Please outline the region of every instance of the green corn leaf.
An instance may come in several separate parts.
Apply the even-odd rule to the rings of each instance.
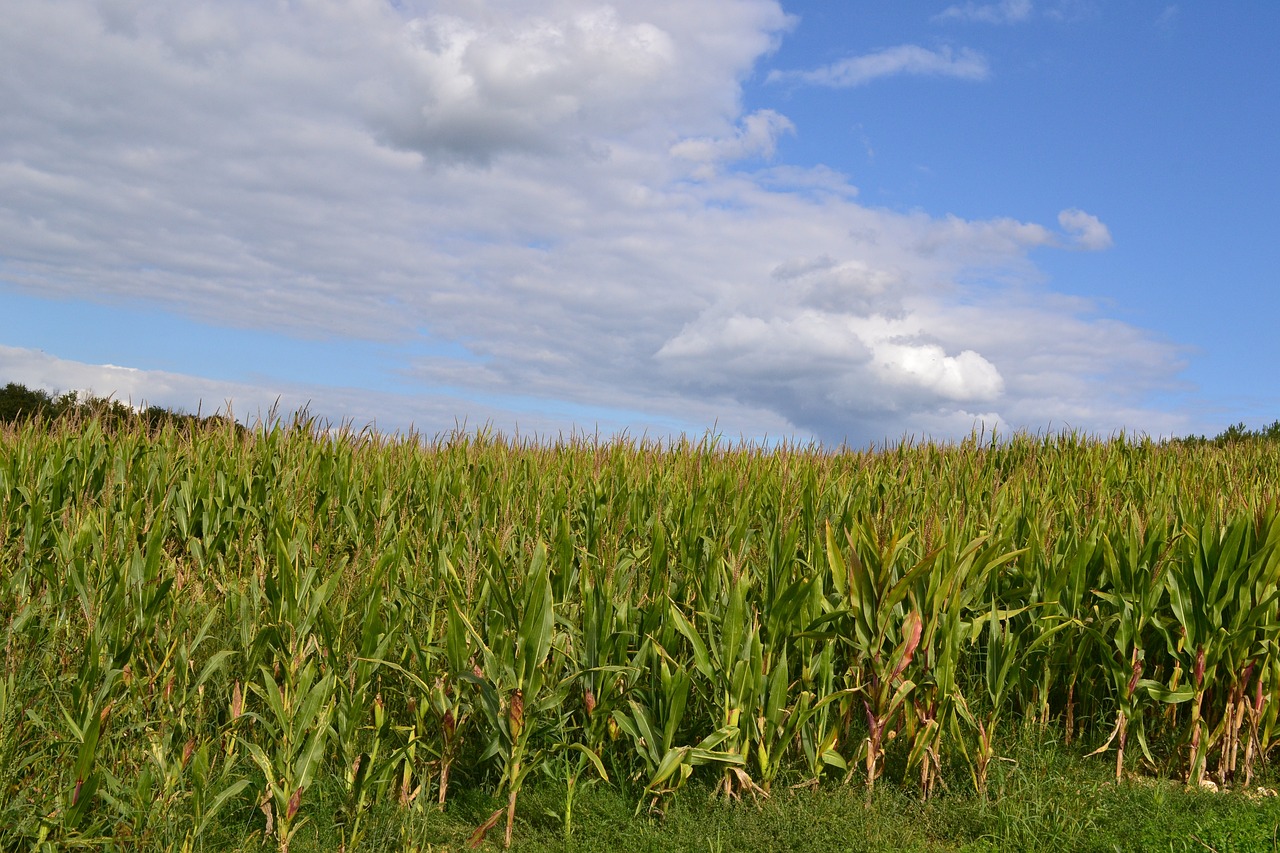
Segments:
[[[203,837],[214,819],[221,811],[228,801],[240,795],[243,790],[249,786],[250,782],[246,778],[236,781],[215,795],[203,812],[194,834],[197,839]]]
[[[646,790],[653,790],[667,781],[677,772],[686,761],[691,747],[670,748],[662,757],[646,786]]]
[[[1134,690],[1144,692],[1155,701],[1168,704],[1176,704],[1188,701],[1194,698],[1194,691],[1190,685],[1184,685],[1176,689],[1172,689],[1157,681],[1149,679],[1140,679]]]
[[[599,776],[601,780],[607,783],[609,778],[599,754],[580,743],[570,743],[567,748],[578,752],[587,758]]]
[[[236,652],[229,649],[222,649],[212,655],[200,672],[195,683],[196,687],[203,685],[215,674],[225,668],[227,662],[235,656]]]
[[[291,722],[295,737],[299,741],[309,733],[326,727],[330,701],[334,691],[335,681],[331,674],[321,678],[308,690]]]
[[[692,650],[696,669],[705,678],[714,680],[715,670],[710,653],[706,644],[700,635],[676,605],[674,601],[669,601],[669,617],[677,629],[688,641]]]
[[[834,590],[841,599],[845,598],[850,588],[850,568],[841,550],[830,521],[825,525],[826,553],[828,572]]]
[[[521,685],[530,685],[550,651],[554,618],[552,593],[545,547],[540,542],[535,551],[531,568],[523,618],[518,632],[518,661],[516,669],[516,678]]]

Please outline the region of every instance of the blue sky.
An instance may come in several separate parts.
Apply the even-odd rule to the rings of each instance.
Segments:
[[[1280,5],[1017,0],[897,4],[706,0],[611,4],[586,0],[460,0],[289,4],[58,0],[11,9],[0,26],[0,380],[252,417],[278,401],[334,420],[435,433],[463,424],[548,436],[583,431],[740,436],[864,444],[908,435],[956,438],[975,428],[1212,434],[1239,420],[1258,427],[1280,418],[1276,287],[1280,222],[1280,81],[1268,60],[1280,30]]]

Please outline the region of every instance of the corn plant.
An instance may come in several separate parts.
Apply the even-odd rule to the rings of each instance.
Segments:
[[[1017,617],[1028,609],[1002,610],[994,600],[986,617],[974,624],[975,639],[985,633],[985,642],[981,654],[984,664],[978,676],[980,701],[970,704],[963,695],[958,697],[957,713],[977,733],[977,745],[971,758],[967,755],[978,795],[985,796],[991,761],[996,758],[995,747],[998,726],[1004,716],[1010,696],[1021,693],[1024,676],[1016,667],[1021,658],[1020,652],[1025,642]]]
[[[915,725],[907,767],[920,767],[920,787],[922,796],[928,799],[941,781],[941,758],[943,737],[955,725],[957,713],[967,709],[961,689],[962,664],[972,626],[979,622],[976,613],[980,597],[987,588],[987,578],[1001,567],[1017,557],[1020,552],[1003,550],[999,543],[991,543],[983,536],[970,541],[959,553],[939,551],[932,571],[921,577],[918,597],[924,622],[917,658],[918,684],[911,697]]]
[[[358,620],[353,620],[359,631],[358,644],[346,639],[340,632],[346,619],[340,608],[335,607],[318,624],[323,641],[323,654],[328,671],[342,676],[335,679],[333,734],[337,753],[343,769],[342,779],[345,799],[344,846],[355,847],[361,837],[362,818],[374,791],[385,789],[394,770],[395,758],[390,747],[389,724],[380,695],[376,664],[387,657],[391,646],[401,640],[403,610],[395,609],[388,621],[383,614],[383,588],[393,564],[403,557],[397,548],[386,549],[364,584],[368,592],[359,603]],[[352,649],[357,657],[348,658]]]
[[[824,773],[829,769],[837,771],[844,777],[850,769],[839,749],[840,743],[841,722],[838,718],[838,702],[846,700],[850,691],[836,690],[835,644],[826,641],[802,668],[801,678],[802,694],[811,692],[815,699],[797,706],[795,713],[806,781],[801,783],[802,787],[817,788]]]
[[[397,671],[409,682],[404,704],[413,719],[398,728],[407,734],[407,743],[394,754],[393,764],[399,763],[400,771],[397,797],[402,806],[416,803],[426,782],[418,778],[425,773],[420,766],[419,750],[436,756],[438,769],[437,786],[437,805],[441,811],[445,808],[451,771],[467,739],[474,707],[468,677],[482,674],[475,662],[469,635],[470,626],[464,614],[448,603],[442,608],[431,599],[425,626],[404,632],[407,662],[404,666],[385,656],[366,659],[371,664]],[[441,556],[440,574],[447,582],[457,582],[456,573],[446,557]],[[384,726],[385,710],[379,707],[379,727]],[[443,613],[443,627],[438,630],[439,618]],[[451,602],[446,591],[445,602]]]
[[[468,606],[456,584],[450,588],[450,606],[462,621],[477,646],[481,672],[466,676],[479,692],[479,705],[488,725],[492,740],[484,755],[498,757],[502,769],[500,787],[508,792],[504,846],[510,847],[517,799],[527,774],[536,769],[540,754],[534,735],[541,735],[569,694],[575,676],[557,679],[549,669],[555,614],[546,547],[538,543],[526,570],[513,572],[496,548],[491,547],[486,577],[488,607],[482,619],[476,619],[483,630],[463,614]]]
[[[1172,654],[1190,678],[1191,712],[1187,737],[1189,755],[1186,778],[1189,784],[1198,786],[1204,781],[1208,754],[1221,738],[1222,729],[1212,729],[1206,716],[1205,697],[1217,680],[1220,666],[1246,658],[1259,625],[1274,618],[1274,605],[1280,594],[1276,589],[1262,590],[1260,598],[1249,578],[1255,567],[1266,565],[1265,552],[1258,552],[1264,559],[1255,559],[1253,529],[1250,519],[1240,519],[1222,528],[1210,521],[1197,530],[1185,530],[1186,554],[1167,575],[1173,631],[1164,632]]]
[[[1168,703],[1186,702],[1192,695],[1189,689],[1165,686],[1151,679],[1145,679],[1148,635],[1163,609],[1166,586],[1163,575],[1169,548],[1164,530],[1149,528],[1144,542],[1133,535],[1116,542],[1111,536],[1102,540],[1106,589],[1094,591],[1094,595],[1108,605],[1107,612],[1088,626],[1100,647],[1109,648],[1110,654],[1102,656],[1101,664],[1111,682],[1116,708],[1115,727],[1105,743],[1090,755],[1100,754],[1116,743],[1115,775],[1118,782],[1122,778],[1125,752],[1130,730],[1135,731],[1144,756],[1153,762],[1145,731],[1145,702],[1152,698]]]
[[[849,549],[847,557],[836,538],[833,527],[826,527],[828,569],[834,590],[841,600],[829,619],[837,635],[853,649],[852,688],[858,692],[865,712],[868,732],[862,747],[868,796],[881,773],[885,739],[895,739],[898,719],[916,684],[905,676],[919,646],[924,622],[917,605],[906,601],[913,586],[931,567],[932,555],[904,567],[903,562],[909,558],[909,537],[892,536],[880,542],[874,531],[865,526],[846,532]]]
[[[1028,604],[1042,605],[1039,618],[1033,620],[1027,653],[1038,673],[1039,724],[1041,731],[1047,730],[1053,713],[1055,692],[1059,692],[1064,743],[1071,746],[1076,730],[1077,686],[1094,658],[1096,632],[1090,632],[1087,627],[1096,621],[1091,609],[1097,599],[1092,591],[1106,588],[1102,576],[1103,553],[1096,528],[1083,531],[1064,531],[1052,548],[1045,548],[1037,536],[1028,545],[1028,559],[1036,569]]]
[[[0,831],[0,843],[17,847],[18,839],[32,832],[33,827],[27,823],[29,819],[21,807],[23,785],[33,771],[40,755],[32,748],[34,739],[25,718],[28,703],[33,702],[34,698],[15,672],[7,672],[0,676],[0,825],[8,828]]]
[[[646,768],[647,779],[643,795],[635,810],[638,815],[648,799],[651,810],[657,808],[663,796],[678,790],[690,777],[696,767],[710,764],[732,767],[742,767],[746,760],[740,753],[718,748],[738,734],[736,725],[724,725],[708,734],[695,744],[680,744],[679,736],[692,684],[691,674],[650,638],[636,655],[642,665],[651,654],[656,660],[656,665],[649,669],[651,682],[645,701],[630,698],[627,708],[615,709],[612,717],[621,732],[627,734]]]
[[[320,675],[316,661],[310,660],[283,678],[283,684],[278,684],[270,668],[262,666],[259,680],[249,687],[262,701],[262,710],[248,713],[261,728],[261,735],[267,746],[245,739],[244,744],[252,760],[264,776],[266,788],[261,804],[266,820],[266,835],[275,837],[282,853],[287,853],[294,834],[304,821],[298,817],[304,795],[314,782],[324,761],[334,704],[335,680],[333,673]]]
[[[714,602],[719,615],[718,626],[706,610],[699,614],[705,633],[698,631],[673,602],[669,617],[690,645],[694,667],[708,685],[718,710],[717,731],[722,733],[716,744],[725,753],[743,758],[726,766],[721,785],[726,797],[735,797],[745,790],[755,795],[764,793],[743,768],[746,762],[749,726],[753,723],[750,715],[766,702],[771,681],[782,680],[772,701],[784,704],[788,684],[784,660],[774,662],[773,678],[766,669],[758,622],[749,611],[747,601],[749,583],[741,574],[730,580],[725,602]]]
[[[755,691],[756,702],[751,715],[751,736],[761,787],[767,793],[786,763],[788,748],[798,740],[815,714],[823,713],[825,706],[845,697],[833,695],[834,688],[819,693],[814,690],[813,671],[795,670],[792,659],[823,666],[818,646],[830,644],[808,633],[807,629],[820,621],[828,606],[821,572],[812,571],[797,558],[800,527],[776,524],[770,538],[768,562],[762,583],[759,603],[762,650],[761,688]],[[821,751],[827,755],[833,751],[834,743]],[[811,778],[817,779],[821,773],[816,771]]]
[[[337,691],[337,674],[331,669],[322,672],[319,630],[329,598],[334,594],[342,566],[321,583],[319,568],[311,558],[307,530],[280,525],[275,529],[274,570],[263,579],[270,620],[259,631],[253,647],[267,650],[271,664],[260,663],[257,679],[249,683],[248,690],[259,698],[259,708],[246,714],[259,728],[241,739],[251,759],[263,774],[265,787],[261,805],[266,821],[265,835],[275,837],[282,853],[288,853],[289,844],[301,821],[298,817],[305,796],[325,761]]]
[[[634,679],[635,671],[630,665],[631,643],[629,609],[617,594],[616,573],[632,566],[633,560],[623,560],[613,573],[590,567],[579,575],[580,624],[578,669],[581,688],[582,714],[579,743],[564,746],[575,747],[575,755],[568,759],[563,777],[566,785],[566,800],[563,818],[565,838],[572,837],[573,800],[578,783],[584,773],[596,772],[604,781],[609,779],[602,762],[607,748],[620,732],[612,713],[624,705],[628,678]]]

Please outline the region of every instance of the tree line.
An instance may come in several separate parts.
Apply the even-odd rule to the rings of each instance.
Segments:
[[[108,424],[121,424],[141,421],[154,428],[170,424],[181,426],[212,426],[232,421],[224,415],[198,416],[153,405],[140,409],[132,408],[116,400],[70,391],[56,394],[40,389],[31,389],[19,383],[9,382],[0,391],[0,424],[14,424],[37,418],[46,421],[53,421],[69,417],[95,416]],[[1174,439],[1175,442],[1191,445],[1207,445],[1223,446],[1243,441],[1258,440],[1280,442],[1280,419],[1267,426],[1252,431],[1244,422],[1233,424],[1212,438],[1202,435],[1191,435]]]
[[[54,393],[41,389],[33,389],[19,383],[9,382],[0,391],[0,424],[16,424],[38,419],[48,423],[69,419],[91,417],[96,418],[106,427],[143,423],[152,428],[159,428],[170,425],[177,426],[209,427],[234,423],[232,419],[224,415],[199,416],[154,405],[136,408],[116,400],[73,391]]]

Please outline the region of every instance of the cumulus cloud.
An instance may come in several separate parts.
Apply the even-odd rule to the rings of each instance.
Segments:
[[[970,2],[949,6],[934,17],[934,21],[960,21],[1004,24],[1021,22],[1030,19],[1033,10],[1031,0],[1004,0],[998,3],[980,3]]]
[[[996,367],[980,354],[970,349],[966,349],[953,356],[936,344],[902,343],[883,341],[874,347],[878,367],[884,379],[892,385],[902,385],[925,390],[944,400],[962,402],[993,402],[1003,390],[1004,381]]]
[[[885,49],[864,55],[849,57],[819,68],[805,71],[772,71],[767,78],[770,82],[793,81],[836,88],[850,88],[867,84],[877,79],[898,75],[939,76],[973,80],[984,80],[990,76],[989,64],[982,54],[967,48],[957,50],[947,47],[932,49],[908,44]]]
[[[81,299],[170,311],[204,322],[319,340],[378,340],[396,360],[387,368],[414,396],[255,379],[229,383],[173,374],[129,373],[16,351],[0,352],[15,380],[192,408],[196,400],[306,403],[327,414],[437,431],[460,417],[546,432],[600,420],[655,434],[717,425],[729,434],[880,440],[913,431],[964,434],[976,421],[1036,427],[1054,421],[1103,430],[1118,422],[1156,429],[1168,419],[1140,402],[1173,380],[1179,351],[1163,341],[1043,290],[1029,252],[1059,246],[1105,248],[1110,234],[1094,216],[1065,210],[1056,229],[1008,218],[974,220],[866,207],[847,177],[829,169],[759,164],[794,127],[780,112],[742,110],[742,81],[793,23],[774,0],[665,0],[608,6],[586,0],[447,0],[428,2],[149,4],[63,0],[14,6],[0,22],[0,52],[9,84],[0,87],[0,286],[51,299]],[[979,54],[907,45],[792,77],[843,87],[902,72],[982,79],[989,71]]]
[[[628,115],[643,116],[653,89],[675,85],[676,45],[670,33],[648,21],[626,22],[611,8],[576,9],[561,17],[519,16],[500,27],[448,14],[431,14],[407,22],[398,46],[395,78],[365,83],[372,118],[393,144],[429,155],[485,162],[500,152],[551,152],[591,141],[594,132],[628,122]]]

